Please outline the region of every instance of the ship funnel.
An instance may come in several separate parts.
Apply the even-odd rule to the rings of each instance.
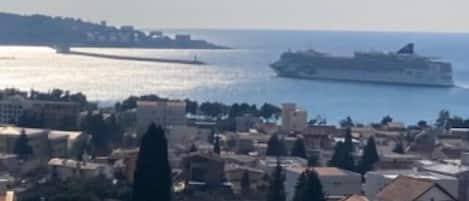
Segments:
[[[398,54],[414,54],[414,45],[413,43],[409,43],[398,51]]]

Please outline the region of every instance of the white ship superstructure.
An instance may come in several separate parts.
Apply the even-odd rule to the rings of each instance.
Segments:
[[[353,57],[341,57],[331,56],[311,50],[307,51],[293,53],[289,52],[282,54],[281,59],[271,65],[279,76],[309,79],[321,79],[383,83],[437,86],[450,87],[454,85],[452,77],[452,68],[450,63],[440,61],[414,54],[413,48],[413,44],[408,44],[396,53],[364,52],[356,52]]]

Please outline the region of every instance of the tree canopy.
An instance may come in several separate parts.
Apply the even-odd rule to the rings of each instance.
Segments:
[[[291,156],[294,156],[304,158],[306,159],[307,158],[305,146],[304,142],[302,138],[297,138],[292,148],[291,152]]]
[[[347,117],[339,122],[340,126],[343,128],[347,128],[354,127],[355,124],[354,123],[351,117],[349,116],[347,116]]]
[[[374,137],[369,137],[366,145],[364,148],[359,167],[360,169],[360,173],[363,175],[367,172],[373,169],[374,165],[379,161],[379,156],[377,150],[375,141]]]
[[[267,190],[266,199],[266,201],[286,201],[286,196],[284,184],[285,180],[285,175],[280,165],[280,161],[277,161],[277,164],[270,178],[269,182],[269,186]]]
[[[330,166],[348,170],[353,171],[355,171],[355,162],[353,158],[352,153],[346,149],[345,144],[342,142],[338,142],[335,147],[334,153],[331,159],[328,164]]]
[[[32,155],[33,153],[33,149],[31,145],[29,144],[29,140],[24,130],[23,130],[19,137],[16,140],[13,152],[21,159],[26,159]]]
[[[168,158],[167,142],[164,130],[160,127],[156,127],[156,124],[151,124],[149,128],[143,137],[138,157],[135,174],[135,179],[133,189],[133,201],[151,201],[156,199],[162,201],[170,201],[171,199],[172,186],[171,173]]]
[[[295,191],[293,199],[293,201],[326,201],[325,196],[323,190],[322,185],[317,172],[313,169],[306,169],[299,177],[297,183],[295,187]]]
[[[266,154],[268,156],[285,156],[287,155],[287,151],[284,142],[280,139],[279,139],[278,135],[272,135],[268,142],[268,144]]]
[[[243,194],[248,193],[250,190],[250,184],[251,186],[250,181],[249,173],[248,171],[244,171],[241,178],[240,183],[241,190]]]

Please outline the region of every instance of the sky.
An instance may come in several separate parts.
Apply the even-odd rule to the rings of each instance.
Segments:
[[[429,32],[469,32],[469,0],[165,0],[27,0],[0,0],[0,11],[24,14],[34,14],[38,13],[56,16],[63,16],[78,17],[92,21],[105,20],[112,25],[134,25],[141,28],[191,28],[214,29],[278,29],[301,30],[351,30],[374,31],[406,31]]]

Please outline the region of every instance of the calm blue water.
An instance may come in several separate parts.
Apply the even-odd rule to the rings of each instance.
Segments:
[[[259,104],[266,102],[278,104],[285,102],[295,102],[301,107],[307,109],[311,118],[317,115],[325,116],[329,122],[335,123],[347,116],[364,123],[378,121],[385,115],[392,115],[396,120],[413,123],[421,119],[433,121],[441,109],[447,109],[454,114],[469,118],[469,34],[390,33],[299,31],[218,31],[196,30],[172,30],[168,32],[191,33],[194,38],[202,38],[220,44],[236,48],[235,50],[181,50],[87,49],[91,51],[131,55],[192,59],[195,54],[209,66],[195,66],[114,61],[92,58],[55,55],[52,50],[15,50],[29,56],[24,58],[20,56],[14,61],[0,61],[0,87],[36,88],[45,90],[56,87],[85,92],[93,99],[105,104],[133,95],[153,93],[174,98],[189,98],[201,101],[244,102]],[[283,51],[310,48],[338,55],[351,55],[354,50],[373,50],[394,51],[409,42],[415,42],[418,54],[439,57],[453,64],[455,81],[458,87],[449,89],[333,82],[288,79],[277,77],[267,65],[276,60]],[[0,56],[9,54],[11,48],[0,49]]]

